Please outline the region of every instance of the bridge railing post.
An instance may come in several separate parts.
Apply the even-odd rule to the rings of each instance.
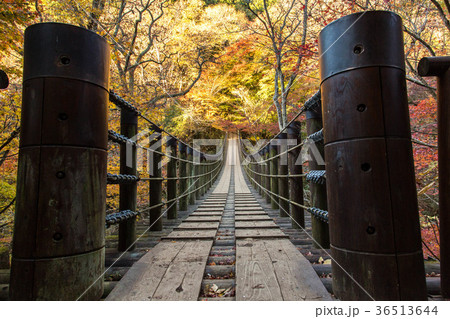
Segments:
[[[303,184],[302,171],[302,163],[295,164],[300,155],[301,150],[299,147],[289,151],[288,154],[289,180],[289,188],[290,200],[301,205],[304,204]],[[292,228],[305,228],[304,210],[301,207],[291,204],[290,209],[292,221]],[[296,145],[300,145],[302,143],[301,134],[301,123],[298,121],[293,121],[287,129],[287,138],[290,140],[296,140]]]
[[[314,240],[313,245],[317,248],[330,248],[329,229],[329,225],[314,215],[311,215],[312,233]],[[308,136],[319,131],[323,128],[322,119],[322,115],[320,97],[318,97],[316,103],[308,106],[306,113],[306,127]],[[311,206],[321,209],[326,211],[328,206],[327,203],[327,189],[325,184],[321,184],[314,182],[309,183],[311,198]],[[322,142],[316,142],[308,151],[310,159],[308,165],[310,171],[317,170],[324,170],[325,168],[324,163],[319,163],[324,157],[324,146]]]
[[[256,186],[256,190],[260,195],[261,193],[261,186],[260,188],[262,178],[261,173],[261,166],[259,162],[260,159],[258,158],[259,159],[255,159],[255,165],[256,177],[256,181],[259,185],[257,185]],[[260,156],[261,151],[258,151],[258,155]]]
[[[109,80],[109,45],[103,38],[88,30],[70,25],[55,23],[43,23],[30,26],[25,30],[23,93],[15,218],[10,285],[10,300],[98,300],[103,292],[102,274],[104,267],[104,250],[107,166],[107,145],[108,137],[107,120]]]
[[[195,183],[195,177],[194,179],[195,173],[195,169],[196,169],[192,162],[193,160],[193,151],[194,151],[192,147],[188,146],[187,149],[187,159],[190,161],[187,168],[189,177],[189,181],[188,185],[189,189],[189,197],[188,195],[190,205],[194,205],[195,203],[195,198],[196,198],[194,190],[195,190],[198,184],[193,185],[194,181]]]
[[[276,144],[277,143],[271,143],[269,147],[269,157],[271,158],[270,163],[270,191],[274,193],[275,195],[271,195],[271,208],[274,209],[278,209],[279,207],[279,200],[277,196],[279,193],[278,181],[278,177],[274,176],[278,174],[278,158],[272,158],[278,154],[278,148]]]
[[[269,155],[270,157],[269,146],[265,146],[264,149],[264,157],[265,163],[264,168],[265,168],[264,172],[265,174],[265,188],[269,190],[271,189],[270,184],[271,184],[270,171],[270,165],[271,167],[270,161],[268,161]],[[270,193],[266,192],[265,193],[266,203],[269,204],[271,203],[271,197]]]
[[[198,150],[194,149],[193,150],[194,165],[193,163],[194,171],[194,181],[196,184],[193,188],[197,191],[194,192],[195,196],[195,200],[199,200],[201,195],[200,193],[201,191],[200,187],[201,183],[201,179],[199,176],[201,173],[201,164],[200,166],[201,161],[200,156]],[[200,159],[197,161],[194,159],[196,158]]]
[[[439,179],[439,217],[440,251],[441,281],[441,293],[444,298],[450,298],[450,195],[450,105],[450,56],[438,57],[423,58],[419,64],[418,69],[420,76],[437,76],[438,82],[438,87],[437,91],[438,99],[438,157]]]
[[[334,294],[341,300],[427,300],[415,180],[405,74],[402,18],[392,12],[380,11],[370,11],[349,15],[331,23],[320,32],[319,46],[322,100],[323,104],[325,152],[331,247]]]
[[[149,149],[156,151],[148,154],[148,158],[153,160],[149,163],[148,168],[151,178],[149,184],[149,204],[151,208],[149,211],[149,215],[150,231],[161,231],[163,227],[162,212],[162,176],[161,163],[162,139],[161,130],[155,127],[155,133],[159,133],[158,134],[153,141],[150,141]]]
[[[257,182],[258,182],[260,186],[257,186],[256,191],[257,189],[258,194],[262,195],[262,188],[264,185],[263,178],[262,173],[263,175],[263,169],[261,163],[263,151],[260,149],[257,154],[259,156],[254,160],[257,162],[256,167],[256,171],[258,172],[257,177]]]
[[[134,243],[136,239],[136,216],[119,224],[118,250],[121,251],[134,250],[135,246]],[[137,176],[137,149],[136,145],[122,144],[120,147],[120,174]],[[137,182],[135,181],[130,183],[121,183],[119,187],[119,211],[124,211],[129,210],[134,212],[137,208]],[[138,131],[138,117],[137,113],[124,108],[121,108],[121,135],[131,139],[136,136]]]
[[[9,85],[9,79],[6,73],[2,70],[0,70],[0,89],[6,89]]]
[[[167,200],[168,204],[167,211],[167,219],[177,219],[177,210],[178,210],[176,198],[177,198],[177,158],[176,160],[177,154],[177,141],[175,138],[169,137],[167,143],[166,142],[167,152],[171,155],[168,159],[167,168]]]
[[[179,194],[182,195],[186,195],[181,197],[179,203],[179,207],[180,211],[186,211],[188,207],[188,196],[186,194],[188,191],[188,165],[186,161],[184,160],[187,160],[187,148],[185,144],[180,141],[178,144],[179,152],[181,160],[179,164],[179,175],[180,179],[179,186]]]
[[[290,216],[289,188],[289,182],[288,173],[289,175],[288,166],[288,153],[283,154],[283,152],[286,152],[288,147],[287,134],[283,132],[278,135],[279,149],[279,154],[281,154],[278,158],[278,170],[277,174],[281,176],[278,179],[278,183],[279,193],[280,197],[286,198],[287,200],[280,198],[279,201],[280,213],[280,217],[286,217]]]

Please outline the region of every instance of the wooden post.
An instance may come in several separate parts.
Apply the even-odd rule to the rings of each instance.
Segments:
[[[256,182],[260,185],[261,185],[261,181],[262,179],[260,173],[261,175],[261,168],[260,164],[256,163],[255,164],[255,171],[257,172],[256,177]],[[257,185],[256,187],[256,191],[260,194],[261,194],[261,187]],[[255,162],[258,162],[260,159],[260,157],[256,159],[255,158]],[[258,152],[258,154],[259,156],[261,152]]]
[[[190,176],[188,185],[189,189],[189,192],[192,192],[189,196],[189,202],[190,206],[195,204],[195,192],[193,192],[196,189],[197,183],[194,185],[192,184],[196,181],[195,180],[193,176],[195,176],[195,167],[192,163],[188,163],[188,168],[187,168],[189,176]],[[192,162],[193,160],[193,150],[194,149],[189,146],[187,148],[187,156],[188,160]]]
[[[172,157],[170,157],[167,166],[167,201],[173,201],[177,196],[177,178],[177,161],[174,157],[178,156],[177,155],[177,142],[175,138],[170,137],[166,144],[168,151]],[[168,204],[167,211],[167,219],[177,219],[177,203],[175,200],[175,203],[171,202]]]
[[[150,160],[148,167],[150,174],[151,179],[149,185],[149,203],[150,207],[157,205],[162,203],[162,178],[161,161],[162,157],[161,154],[149,151],[148,155]],[[162,210],[162,206],[151,208],[149,212],[150,231],[160,231],[163,229]],[[157,127],[154,132],[159,134],[153,141],[150,141],[150,149],[160,153],[162,150],[162,137],[161,132]]]
[[[271,176],[270,179],[270,191],[277,195],[279,194],[278,183],[278,177],[275,177]],[[274,158],[269,161],[270,163],[270,175],[277,175],[278,173],[278,158]],[[278,148],[276,144],[275,143],[271,143],[269,147],[269,156],[270,158],[276,156],[278,153]],[[278,202],[279,204],[279,200],[276,195],[270,195],[271,199],[271,208],[274,209],[278,209],[279,207]]]
[[[136,216],[119,224],[119,231],[118,250],[120,251],[135,250],[136,230]],[[137,176],[137,156],[136,147],[128,144],[120,145],[120,174],[133,175]],[[122,211],[127,210],[136,211],[137,207],[137,182],[120,184],[119,205],[119,210]],[[136,136],[138,131],[138,116],[136,112],[125,109],[121,109],[121,134],[129,138],[132,138]]]
[[[194,149],[193,151],[194,156],[194,176],[198,176],[201,175],[202,170],[201,159],[201,155],[200,155],[198,150]],[[194,177],[194,182],[196,181],[194,188],[194,189],[198,189],[195,192],[195,200],[199,200],[201,196],[201,190],[200,186],[202,185],[202,178],[200,177]],[[198,158],[198,163],[195,159]]]
[[[289,185],[290,201],[298,203],[302,205],[304,204],[303,193],[303,177],[289,177]],[[295,164],[299,156],[300,156],[301,148],[297,148],[293,150],[288,152],[288,157],[289,175],[302,175],[302,163]],[[291,204],[290,208],[291,216],[292,220],[291,220],[293,228],[305,228],[304,210],[300,207]],[[297,121],[293,121],[289,126],[287,130],[287,138],[290,140],[296,140],[297,145],[301,144],[301,123]]]
[[[284,176],[278,178],[279,196],[289,199],[289,194],[288,163],[288,154],[281,155],[278,159],[278,174]],[[286,217],[290,216],[290,202],[282,199],[279,199],[280,213],[280,217]],[[279,153],[285,152],[288,146],[287,139],[287,133],[280,133],[278,137],[279,147]]]
[[[187,180],[188,175],[187,171],[188,167],[186,162],[184,160],[188,159],[187,158],[187,148],[185,144],[180,141],[178,144],[180,157],[182,159],[179,164],[179,174],[180,178],[179,187],[179,192],[180,196],[182,195],[187,195],[185,196],[181,197],[179,201],[179,207],[180,211],[186,211],[188,207],[188,198],[187,194],[188,184],[188,178]]]
[[[109,45],[102,37],[83,28],[57,23],[42,23],[29,26],[25,32],[22,115],[17,182],[17,195],[10,284],[10,300],[75,300],[79,298],[86,300],[98,300],[103,292],[102,274],[104,267],[104,249],[107,160],[107,123],[109,72]]]
[[[401,18],[392,12],[380,11],[370,11],[350,15],[333,22],[322,30],[319,40],[321,84],[324,120],[326,175],[328,195],[331,249],[335,261],[332,265],[333,273],[333,291],[340,300],[427,300],[423,258],[418,211],[405,76],[402,23]]]
[[[266,176],[265,177],[265,186],[267,190],[270,190],[271,189],[270,185],[271,181],[271,179],[268,175],[270,174],[270,161],[266,161],[264,167]],[[264,147],[264,159],[267,160],[269,157],[269,146],[265,146],[267,147]],[[269,204],[271,203],[271,197],[270,193],[266,192],[265,193],[266,203]]]
[[[6,89],[9,85],[9,80],[7,74],[2,70],[0,70],[0,89]]]
[[[317,248],[330,248],[329,225],[312,214],[311,222],[312,224],[312,235],[314,239],[313,245]],[[313,102],[309,106],[306,112],[306,120],[307,134],[310,135],[322,129],[322,120],[320,96],[316,96],[316,100],[308,100]],[[324,210],[327,210],[327,190],[325,184],[319,184],[314,182],[310,182],[311,206],[317,208]],[[310,147],[309,152],[310,160],[308,164],[310,170],[324,170],[326,167],[318,162],[324,158],[324,146],[322,142],[317,142],[311,147],[315,147],[316,152]]]
[[[437,76],[438,83],[438,150],[439,184],[439,214],[440,236],[440,254],[441,276],[441,293],[444,298],[450,299],[450,195],[450,100],[450,56],[445,57],[437,57],[423,58],[419,64],[418,71],[421,76]]]

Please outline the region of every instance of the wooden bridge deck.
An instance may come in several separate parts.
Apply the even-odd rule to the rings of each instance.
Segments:
[[[245,181],[238,158],[237,141],[229,140],[229,150],[224,169],[218,184],[205,201],[176,228],[137,262],[130,269],[109,295],[106,300],[226,300],[331,300],[330,296],[308,260],[298,251],[285,234],[256,200]],[[214,267],[231,267],[235,272],[233,279],[205,280],[204,273]],[[211,285],[213,291],[225,291],[224,298],[208,298],[207,290],[211,290]],[[228,263],[230,254],[235,254],[235,265]]]

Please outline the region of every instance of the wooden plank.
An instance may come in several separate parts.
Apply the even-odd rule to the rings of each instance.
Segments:
[[[264,245],[259,241],[255,241],[251,240],[238,240],[236,243],[236,301],[277,301],[284,300],[269,256]]]
[[[204,212],[199,212],[197,211],[189,215],[192,216],[222,216],[223,212],[210,212],[212,211]]]
[[[267,213],[263,210],[246,211],[235,210],[235,215],[264,215]]]
[[[175,240],[194,239],[214,239],[216,234],[217,230],[175,230],[169,234],[165,237],[162,237],[162,240]]]
[[[224,209],[225,204],[219,204],[215,205],[211,204],[205,205],[206,204],[203,204],[199,205],[197,209]]]
[[[223,212],[224,208],[198,208],[194,211],[199,212]]]
[[[183,222],[177,227],[177,231],[179,228],[180,230],[189,229],[195,229],[199,230],[204,229],[217,229],[219,226],[219,222],[186,222],[188,223]]]
[[[236,246],[236,301],[251,300],[325,300],[330,301],[331,299],[325,288],[310,264],[292,244],[288,239],[265,240],[251,239],[245,240],[238,240]]]
[[[264,243],[267,251],[270,256],[284,300],[305,300],[309,301],[326,300],[331,301],[331,297],[317,275],[310,263],[295,247],[288,239],[281,240],[265,240]]]
[[[252,200],[242,199],[244,200],[239,199],[235,199],[235,204],[248,204],[255,205],[259,204],[256,200]]]
[[[267,214],[265,215],[236,215],[235,217],[235,221],[239,221],[258,220],[271,220],[272,222],[272,218],[270,218]]]
[[[235,227],[236,229],[241,228],[278,228],[278,224],[277,226],[273,221],[265,220],[261,220],[263,221],[236,221],[235,223]]]
[[[201,204],[204,205],[224,205],[226,204],[226,200],[217,200],[211,199],[213,200],[208,199],[206,200]]]
[[[108,296],[105,300],[112,301],[116,301],[121,300],[125,301],[136,300],[147,301],[152,299],[153,295],[157,288],[168,267],[182,248],[186,245],[186,242],[178,241],[180,242],[161,242],[158,244],[132,266]]]
[[[185,219],[183,222],[220,222],[220,221],[222,217],[220,216],[193,216]]]
[[[261,210],[262,208],[261,206],[249,207],[241,207],[235,206],[235,210],[242,211],[250,211]]]
[[[206,265],[207,259],[213,243],[213,241],[194,241],[190,242],[187,242],[168,268],[157,289],[151,300],[174,300],[197,301],[200,292],[202,279]]]
[[[289,236],[284,233],[279,229],[271,229],[263,228],[259,229],[255,228],[256,229],[236,229],[235,232],[236,239],[243,238],[288,238]]]

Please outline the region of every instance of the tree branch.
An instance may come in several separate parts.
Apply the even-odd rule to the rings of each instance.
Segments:
[[[432,56],[434,56],[436,55],[434,51],[431,46],[427,43],[416,33],[410,30],[405,26],[404,27],[404,31],[412,37],[418,41],[429,51]]]
[[[436,7],[440,17],[443,22],[445,27],[450,31],[450,22],[447,18],[445,13],[441,5],[435,0],[431,0],[431,1],[435,6]],[[450,3],[448,3],[448,0],[446,2],[447,9],[449,10],[449,14],[450,12]]]
[[[5,140],[0,147],[0,151],[4,148],[15,138],[19,135],[20,131],[20,126],[15,129],[15,130],[11,132],[10,136]]]

